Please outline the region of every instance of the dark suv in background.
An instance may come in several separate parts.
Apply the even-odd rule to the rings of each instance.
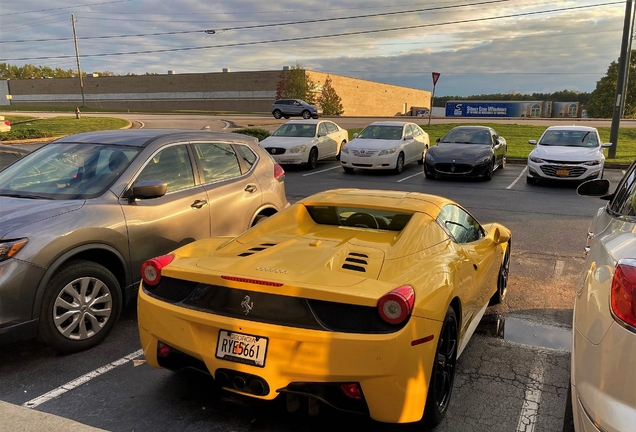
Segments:
[[[272,107],[272,114],[277,119],[283,117],[287,119],[292,116],[301,116],[305,119],[313,118],[317,119],[323,112],[322,108],[314,105],[311,105],[304,101],[299,99],[281,99],[275,101]]]

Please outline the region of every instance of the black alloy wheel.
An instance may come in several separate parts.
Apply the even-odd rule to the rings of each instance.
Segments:
[[[404,154],[402,153],[401,152],[398,156],[396,163],[396,165],[394,171],[396,174],[400,174],[403,171],[404,167]]]
[[[341,157],[342,147],[346,144],[346,140],[343,140],[341,144],[337,154],[336,156],[336,160],[340,161]]]
[[[317,165],[318,155],[318,151],[315,147],[310,150],[310,155],[309,153],[307,164],[306,162],[306,167],[309,169],[315,169]]]
[[[492,180],[494,168],[494,160],[493,160],[490,165],[489,168],[484,176],[484,178],[487,182],[488,181]]]
[[[442,327],[438,340],[437,348],[431,376],[423,419],[424,424],[430,427],[437,425],[443,420],[448,408],[453,386],[456,366],[458,343],[458,326],[456,314],[452,306],[449,306]]]
[[[424,151],[422,155],[422,157],[418,162],[419,165],[423,165],[425,160],[426,153],[428,150],[428,146],[425,145]]]
[[[279,110],[277,109],[273,111],[273,115],[275,119],[280,119],[282,116],[282,112]]]
[[[506,249],[500,269],[497,282],[497,290],[491,298],[489,302],[489,306],[496,305],[502,303],[506,296],[508,280],[509,276],[510,258],[510,254],[511,242],[509,241],[506,246]]]
[[[311,114],[308,110],[304,110],[302,113],[303,120],[304,119],[309,119],[311,118]]]

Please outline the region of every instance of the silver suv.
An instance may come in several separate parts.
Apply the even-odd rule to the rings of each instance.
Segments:
[[[311,105],[304,101],[299,99],[279,99],[281,100],[276,100],[272,106],[272,114],[277,119],[284,117],[286,120],[292,116],[301,116],[305,119],[313,118],[316,119],[324,112],[320,106]]]
[[[256,223],[286,207],[283,170],[253,138],[243,135],[201,131],[156,130],[139,129],[84,133],[59,139],[25,156],[0,172],[0,344],[36,336],[61,352],[74,352],[92,347],[105,338],[112,329],[126,303],[136,296],[142,263],[150,258],[165,254],[190,242],[212,236],[237,236]]]

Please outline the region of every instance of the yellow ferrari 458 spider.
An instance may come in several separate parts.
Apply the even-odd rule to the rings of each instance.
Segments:
[[[142,266],[143,282],[139,291],[138,314],[140,336],[146,359],[150,366],[175,370],[190,366],[211,374],[221,388],[257,398],[272,399],[281,394],[293,400],[303,397],[318,400],[339,409],[367,414],[377,421],[398,423],[423,421],[431,426],[440,422],[448,409],[457,361],[489,304],[501,303],[506,291],[509,267],[511,232],[499,223],[480,225],[465,209],[449,199],[420,193],[374,190],[338,189],[315,194],[268,218],[236,238],[220,237],[197,241],[166,255],[151,259]]]

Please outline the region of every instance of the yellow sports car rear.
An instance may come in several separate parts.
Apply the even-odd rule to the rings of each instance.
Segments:
[[[489,303],[499,303],[505,294],[510,250],[510,231],[498,224],[481,225],[457,204],[444,198],[416,193],[341,189],[320,193],[293,205],[236,238],[214,238],[194,242],[170,254],[147,261],[142,268],[143,281],[139,294],[139,329],[145,356],[151,366],[177,370],[189,366],[211,374],[223,389],[262,399],[287,397],[291,404],[300,397],[309,397],[343,410],[364,413],[379,421],[397,423],[420,421],[435,424],[443,419],[451,395],[455,364]]]

